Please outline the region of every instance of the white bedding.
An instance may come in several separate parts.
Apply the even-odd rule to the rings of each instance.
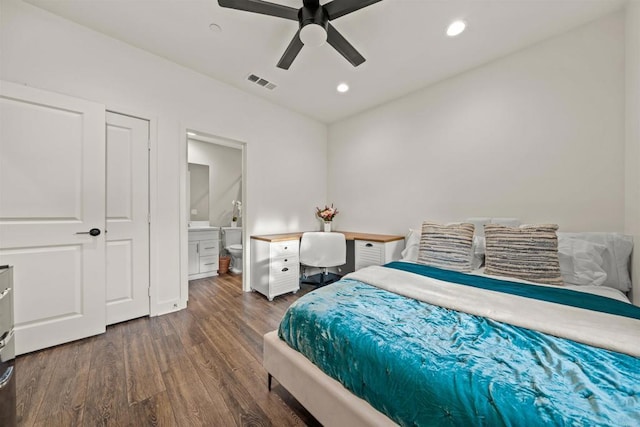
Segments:
[[[598,285],[563,285],[562,289],[569,289],[610,298],[624,302],[631,303],[628,297],[624,293],[617,289]],[[527,284],[532,284],[540,286],[552,286],[532,282],[515,278],[489,275],[484,274],[484,267],[473,271],[471,274],[475,274],[498,279]]]
[[[640,320],[543,301],[446,282],[395,269],[378,266],[372,266],[357,271],[346,276],[398,294],[459,311],[482,316],[501,322],[536,330],[556,336],[640,357]],[[585,290],[583,285],[580,290]]]
[[[567,285],[562,288],[571,289],[577,291],[583,292],[610,298],[618,300],[627,303],[631,303],[628,297],[623,293],[620,290],[608,287],[596,285],[587,285],[579,286]]]

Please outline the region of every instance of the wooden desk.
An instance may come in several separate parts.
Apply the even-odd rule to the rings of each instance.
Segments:
[[[265,295],[270,301],[276,296],[290,292],[296,293],[299,288],[299,243],[303,232],[251,236],[251,277],[250,282],[251,288]],[[371,265],[379,265],[400,259],[401,252],[404,248],[404,236],[376,234],[356,232],[334,231],[345,235],[348,251],[348,260],[346,265],[340,267],[339,271],[343,274]]]
[[[341,231],[334,231],[345,235],[346,240],[350,241],[359,240],[363,240],[380,243],[386,243],[395,241],[404,240],[405,237],[401,235],[388,235],[357,232]],[[251,239],[261,240],[268,242],[275,242],[291,240],[295,239],[299,240],[304,232],[297,232],[295,233],[274,234],[268,235],[255,235],[251,236]]]

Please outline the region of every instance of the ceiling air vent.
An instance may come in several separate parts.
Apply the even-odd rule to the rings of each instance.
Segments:
[[[252,82],[267,89],[272,90],[278,86],[275,84],[254,74],[250,74],[247,79]]]

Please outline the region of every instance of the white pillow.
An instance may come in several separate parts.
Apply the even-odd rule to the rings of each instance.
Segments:
[[[465,222],[474,224],[475,228],[475,236],[484,237],[484,225],[486,224],[490,224],[492,219],[489,217],[474,217],[470,218],[466,218]],[[483,252],[484,254],[484,249]]]
[[[618,289],[624,292],[628,292],[631,287],[631,280],[629,272],[629,267],[630,257],[633,247],[633,237],[619,233],[599,232],[589,232],[573,233],[559,232],[558,235],[559,240],[566,239],[574,239],[587,241],[591,243],[605,246],[608,249],[602,253],[602,269],[606,272],[607,276],[602,285]]]
[[[473,217],[465,219],[465,222],[474,224],[475,228],[475,233],[473,243],[472,267],[474,270],[479,268],[484,265],[485,257],[485,250],[484,225],[489,224],[495,224],[513,227],[518,227],[522,222],[516,218],[502,218],[480,217]]]
[[[409,229],[409,232],[405,238],[405,249],[401,253],[401,261],[417,262],[418,258],[419,246],[421,235],[421,231],[412,229]]]
[[[561,238],[558,242],[558,250],[561,274],[565,284],[574,285],[602,285],[607,278],[607,274],[602,267],[603,263],[603,253],[608,250],[606,246],[589,242],[585,240],[566,238]]]
[[[485,256],[485,236],[479,236],[476,234],[473,239],[472,250],[472,269],[474,270],[479,269],[483,265]],[[484,235],[484,229],[483,232]]]
[[[471,223],[475,225],[475,235],[480,237],[484,237],[484,225],[489,224],[495,224],[507,226],[512,227],[519,227],[522,223],[519,219],[515,218],[507,218],[509,217],[502,218],[480,217],[472,217],[467,219],[463,222]]]

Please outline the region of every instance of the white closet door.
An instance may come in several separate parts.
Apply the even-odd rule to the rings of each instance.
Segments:
[[[148,213],[149,189],[148,180],[149,170],[148,155],[149,125],[148,121],[118,114],[106,113],[107,153],[107,232],[106,236],[107,296],[107,324],[112,324],[139,317],[149,315],[149,228]]]
[[[105,155],[104,106],[82,100],[2,81],[0,85],[0,264],[14,265],[16,351],[20,354],[105,332]],[[93,236],[87,233],[92,229],[101,234]]]

